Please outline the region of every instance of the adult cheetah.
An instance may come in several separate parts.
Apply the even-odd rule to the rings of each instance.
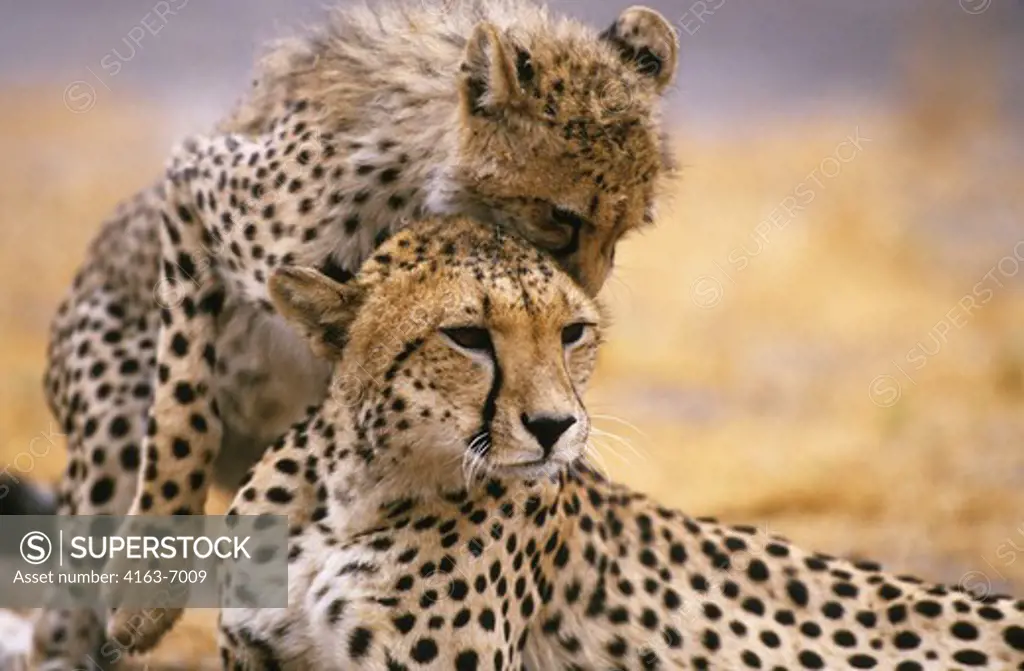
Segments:
[[[534,671],[629,669],[1024,669],[1024,601],[988,598],[883,572],[877,565],[804,552],[783,539],[680,514],[625,487],[613,485],[582,464],[590,424],[580,398],[594,365],[601,330],[599,309],[555,264],[524,241],[465,219],[417,224],[386,243],[349,285],[340,285],[312,270],[280,269],[270,281],[275,302],[335,367],[331,394],[319,408],[268,451],[242,487],[231,513],[289,515],[289,608],[266,610],[225,610],[221,616],[222,657],[226,669],[529,669]]]
[[[328,369],[274,314],[266,298],[266,278],[274,269],[298,264],[316,267],[344,282],[377,245],[412,219],[438,213],[461,213],[517,232],[554,255],[589,293],[596,293],[610,270],[620,237],[652,220],[658,185],[669,167],[658,105],[676,70],[678,46],[673,28],[653,10],[633,6],[601,34],[571,19],[555,17],[527,0],[478,0],[434,5],[417,2],[339,10],[314,34],[281,44],[270,53],[248,99],[211,137],[190,140],[174,155],[165,181],[132,199],[103,227],[53,324],[46,385],[49,404],[68,436],[69,464],[58,497],[63,514],[201,514],[218,454],[255,456],[325,394]],[[102,642],[102,627],[87,614],[44,612],[36,631],[37,656],[55,668],[71,667]],[[126,626],[132,612],[118,612],[107,630],[134,651],[147,648],[175,618],[170,612],[155,631],[142,635]]]

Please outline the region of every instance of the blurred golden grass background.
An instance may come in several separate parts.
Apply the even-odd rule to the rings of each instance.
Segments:
[[[589,402],[598,427],[618,437],[594,436],[609,474],[690,513],[757,525],[823,551],[881,559],[894,569],[980,589],[1024,591],[1024,308],[1024,272],[1013,259],[1014,245],[1024,239],[1024,172],[1000,151],[1014,120],[1001,118],[990,87],[971,70],[919,76],[912,67],[904,106],[843,123],[824,115],[772,122],[725,135],[678,132],[681,177],[668,194],[655,228],[622,244],[617,274],[603,294],[615,319]],[[164,150],[151,132],[164,115],[130,100],[106,99],[102,110],[72,116],[47,89],[6,91],[0,133],[5,158],[0,165],[0,426],[0,467],[44,483],[60,476],[64,454],[37,441],[51,426],[40,385],[49,320],[101,219],[124,197],[159,174]],[[145,664],[163,668],[212,666],[212,612],[195,612]],[[796,193],[804,209],[780,217],[778,207]],[[848,137],[860,137],[858,150],[840,147]],[[837,153],[848,162],[826,162]]]

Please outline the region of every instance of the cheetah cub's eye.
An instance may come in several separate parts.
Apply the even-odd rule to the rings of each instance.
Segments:
[[[568,233],[569,239],[564,244],[551,250],[556,257],[563,257],[573,254],[578,250],[580,237],[585,228],[586,220],[577,214],[569,210],[551,205],[549,216],[550,224],[563,235]]]
[[[551,219],[553,223],[562,226],[567,226],[574,230],[582,227],[585,222],[583,218],[573,212],[556,206],[552,206],[551,211]]]
[[[440,329],[442,334],[449,340],[457,346],[467,350],[481,352],[492,351],[493,345],[489,333],[486,328],[474,327],[454,327]]]
[[[589,324],[580,322],[564,327],[561,333],[561,339],[563,346],[570,347],[579,343],[586,334]]]

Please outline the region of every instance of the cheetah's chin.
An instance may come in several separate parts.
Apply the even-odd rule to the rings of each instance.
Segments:
[[[558,460],[544,459],[504,464],[493,464],[490,469],[492,474],[500,478],[505,478],[525,480],[539,480],[547,478],[554,478],[566,469],[568,465]]]

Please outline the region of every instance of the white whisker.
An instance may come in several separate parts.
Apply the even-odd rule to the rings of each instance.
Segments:
[[[590,416],[593,419],[612,421],[622,425],[634,431],[644,438],[648,437],[646,433],[635,425],[628,421],[614,415],[596,414],[591,413]]]
[[[603,476],[607,478],[609,477],[607,467],[603,457],[589,442],[585,447],[583,456],[591,467]]]
[[[486,472],[486,461],[484,456],[490,447],[491,443],[489,434],[485,433],[481,433],[472,440],[464,453],[462,467],[465,483],[468,489],[472,489],[478,479],[482,477]]]
[[[486,431],[481,433],[477,434],[469,444],[467,448],[470,452],[482,452],[482,449],[478,449],[481,445],[489,440],[489,435]]]
[[[645,461],[647,461],[647,455],[643,453],[632,445],[632,443],[624,438],[616,434],[598,429],[592,427],[591,431],[592,435],[609,438],[614,440],[628,449],[636,456]]]
[[[464,481],[467,489],[472,489],[475,478],[475,473],[477,457],[471,452],[467,451],[465,460],[463,466]]]
[[[608,444],[600,442],[594,437],[592,447],[593,451],[603,457],[607,455],[613,456],[619,461],[627,465],[631,463],[628,456],[624,455],[613,446]]]

